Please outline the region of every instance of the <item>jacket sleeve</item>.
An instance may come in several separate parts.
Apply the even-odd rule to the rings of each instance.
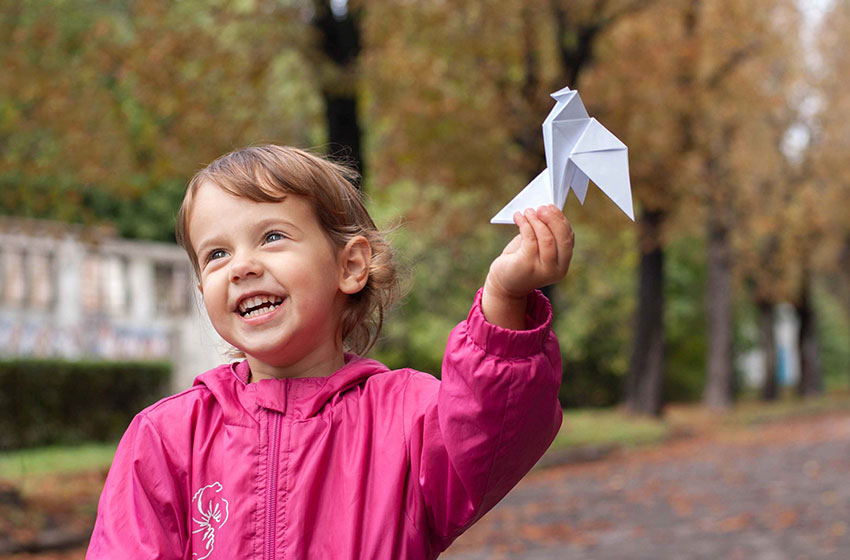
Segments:
[[[119,444],[99,502],[96,522],[86,557],[87,560],[112,559],[182,559],[187,537],[184,522],[186,513],[182,507],[186,501],[181,499],[176,473],[171,464],[163,441],[155,426],[145,414],[141,413],[135,417]]]
[[[557,340],[551,329],[552,313],[548,300],[538,291],[529,296],[527,311],[528,330],[512,331],[487,323],[481,309],[480,289],[468,318],[452,331],[447,346],[439,389],[428,393],[407,387],[406,406],[418,406],[423,415],[415,416],[409,432],[412,473],[417,474],[424,510],[424,519],[412,519],[415,525],[426,525],[435,547],[443,550],[468,527],[489,510],[530,470],[552,442],[561,424],[562,412],[557,398],[561,375],[561,360]]]

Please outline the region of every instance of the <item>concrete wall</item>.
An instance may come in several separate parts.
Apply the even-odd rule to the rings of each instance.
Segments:
[[[199,299],[190,265],[182,249],[172,244],[128,241],[110,235],[107,230],[86,228],[50,222],[0,218],[0,358],[19,357],[51,357],[75,359],[169,360],[175,365],[174,391],[188,388],[196,375],[222,362],[225,346],[211,327]]]

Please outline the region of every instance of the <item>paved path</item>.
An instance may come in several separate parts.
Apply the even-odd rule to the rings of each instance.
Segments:
[[[495,509],[459,539],[442,557],[448,560],[519,559],[530,560],[716,560],[808,560],[825,559],[850,560],[850,415],[845,414],[790,422],[719,435],[710,439],[698,438],[650,449],[629,452],[595,463],[557,467],[532,473]]]

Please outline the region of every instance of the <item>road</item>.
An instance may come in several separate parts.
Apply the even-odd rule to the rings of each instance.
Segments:
[[[441,558],[448,560],[656,560],[660,559],[789,560],[850,559],[850,413],[796,420],[686,439],[652,448],[622,452],[604,460],[578,465],[569,465],[533,471],[500,504],[453,544]]]

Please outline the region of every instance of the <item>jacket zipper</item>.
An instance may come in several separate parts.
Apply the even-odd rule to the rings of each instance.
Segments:
[[[267,467],[268,471],[267,482],[266,521],[265,526],[266,552],[265,556],[266,560],[274,560],[275,556],[276,507],[277,503],[278,469],[281,419],[282,415],[278,412],[271,412],[271,428],[269,434],[268,456]]]

